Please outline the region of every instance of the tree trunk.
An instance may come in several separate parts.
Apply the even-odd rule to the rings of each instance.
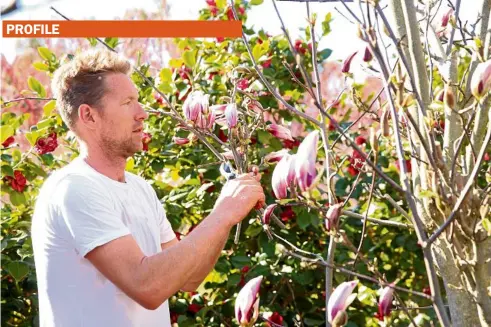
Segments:
[[[463,286],[461,278],[462,273],[455,263],[455,259],[451,252],[448,244],[446,240],[439,240],[434,243],[433,252],[439,271],[441,277],[442,277],[447,297],[452,324],[453,327],[459,327],[482,326],[475,303],[471,294],[470,295],[464,286]]]

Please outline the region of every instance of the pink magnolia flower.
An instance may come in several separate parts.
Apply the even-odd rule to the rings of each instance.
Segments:
[[[292,188],[295,186],[296,182],[296,177],[295,164],[297,155],[291,155],[287,157],[288,163],[288,170],[286,173],[286,180],[288,187]]]
[[[352,61],[354,57],[357,53],[359,51],[357,51],[352,54],[343,62],[342,69],[342,73],[349,73],[350,69],[350,66]]]
[[[196,126],[203,129],[212,129],[214,125],[216,116],[215,115],[215,111],[210,108],[206,107],[207,108],[204,107],[202,111],[198,116],[198,117],[195,122]]]
[[[234,128],[237,124],[238,117],[238,113],[237,109],[236,104],[228,104],[225,110],[225,114],[227,125],[230,128]]]
[[[263,278],[264,277],[260,276],[250,280],[240,291],[236,299],[235,304],[235,314],[236,318],[240,325],[240,326],[249,327],[253,325],[257,319],[259,315],[259,294],[260,286]]]
[[[220,104],[218,105],[214,105],[210,106],[210,110],[212,110],[215,114],[215,116],[222,115],[224,114],[227,106],[226,104]]]
[[[191,141],[187,138],[183,138],[174,136],[173,138],[173,142],[178,145],[184,145],[189,143]]]
[[[370,62],[373,58],[373,56],[369,47],[367,46],[365,49],[363,59],[364,62]]]
[[[272,214],[277,206],[277,204],[275,203],[267,206],[264,212],[262,217],[262,221],[264,225],[269,225],[271,217]]]
[[[314,131],[307,135],[300,145],[298,149],[297,154],[295,161],[295,168],[296,178],[299,186],[302,192],[308,190],[312,184],[317,174],[316,169],[317,145],[319,137],[319,131]]]
[[[272,175],[272,185],[273,191],[277,199],[282,199],[287,198],[288,187],[288,183],[287,179],[289,174],[290,168],[290,155],[286,153],[278,163],[275,168]]]
[[[266,127],[266,130],[272,134],[274,136],[280,139],[288,140],[293,141],[292,134],[291,136],[291,131],[287,128],[283,126],[275,124],[271,124]]]
[[[264,109],[259,101],[253,99],[247,98],[244,102],[244,104],[248,109],[253,111],[257,113],[261,113],[265,110]]]
[[[491,87],[491,59],[483,63],[478,64],[475,70],[471,80],[471,90],[473,95],[478,99],[482,98],[486,93],[490,91]]]
[[[198,118],[202,112],[208,112],[209,108],[209,95],[204,95],[203,91],[193,91],[186,99],[183,105],[183,110],[185,118],[190,121],[195,122]]]
[[[442,17],[441,21],[441,25],[442,27],[446,27],[450,19],[450,18],[454,12],[454,11],[451,7]]]
[[[382,291],[379,299],[378,306],[378,312],[375,316],[381,321],[383,321],[385,317],[390,315],[392,309],[392,305],[394,289],[393,287],[396,283],[391,283],[390,285],[385,287]]]
[[[341,283],[334,291],[329,299],[327,308],[328,314],[328,320],[331,324],[338,314],[345,314],[345,311],[350,304],[351,304],[356,297],[356,295],[352,293],[358,283],[357,279],[353,281]]]
[[[329,231],[337,226],[342,209],[343,205],[342,203],[338,203],[329,207],[329,208],[326,214],[326,223],[325,221],[326,229]]]
[[[270,163],[279,162],[284,156],[289,154],[287,149],[284,149],[270,153],[264,157],[264,162],[266,163]]]

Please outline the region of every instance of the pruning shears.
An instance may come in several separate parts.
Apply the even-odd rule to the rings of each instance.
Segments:
[[[227,161],[228,162],[223,162],[220,166],[220,171],[221,175],[225,177],[227,181],[235,179],[237,176],[237,175],[231,164]]]

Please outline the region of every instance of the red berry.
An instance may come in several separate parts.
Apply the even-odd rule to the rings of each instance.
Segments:
[[[283,222],[287,222],[292,219],[296,217],[296,215],[294,211],[292,210],[291,206],[285,206],[281,214],[280,213],[280,217]]]
[[[431,293],[431,288],[429,286],[425,286],[427,287],[424,287],[422,291],[424,292],[422,293],[429,295],[429,296],[433,295]]]
[[[189,311],[195,314],[201,310],[202,306],[198,304],[194,303],[188,306],[188,311]]]
[[[241,90],[245,90],[249,85],[249,83],[247,79],[244,78],[240,79],[237,83],[237,87]]]
[[[357,171],[357,169],[352,166],[354,165],[350,165],[348,168],[348,172],[351,176],[355,176],[358,175],[359,171],[358,169]]]
[[[486,161],[490,161],[490,157],[489,153],[485,153],[484,158],[482,158]]]
[[[11,186],[15,191],[19,192],[23,192],[26,186],[27,181],[25,177],[20,170],[15,170],[14,173],[14,177],[10,176],[6,176],[4,179],[6,183],[7,184]]]
[[[355,142],[357,145],[361,145],[366,143],[367,142],[366,138],[362,136],[359,136],[355,138]]]
[[[275,312],[267,319],[271,322],[278,325],[282,325],[283,323],[283,317],[277,312]],[[273,326],[271,324],[267,323],[269,326]]]
[[[2,144],[2,146],[6,148],[10,146],[15,140],[14,136],[11,136],[7,138]]]

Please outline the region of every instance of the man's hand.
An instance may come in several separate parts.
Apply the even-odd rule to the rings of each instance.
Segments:
[[[255,172],[239,175],[236,179],[230,180],[225,184],[215,205],[212,213],[215,213],[223,218],[228,223],[232,226],[238,223],[245,218],[254,207],[262,207],[265,203],[265,197],[263,189],[259,181],[261,176]]]

